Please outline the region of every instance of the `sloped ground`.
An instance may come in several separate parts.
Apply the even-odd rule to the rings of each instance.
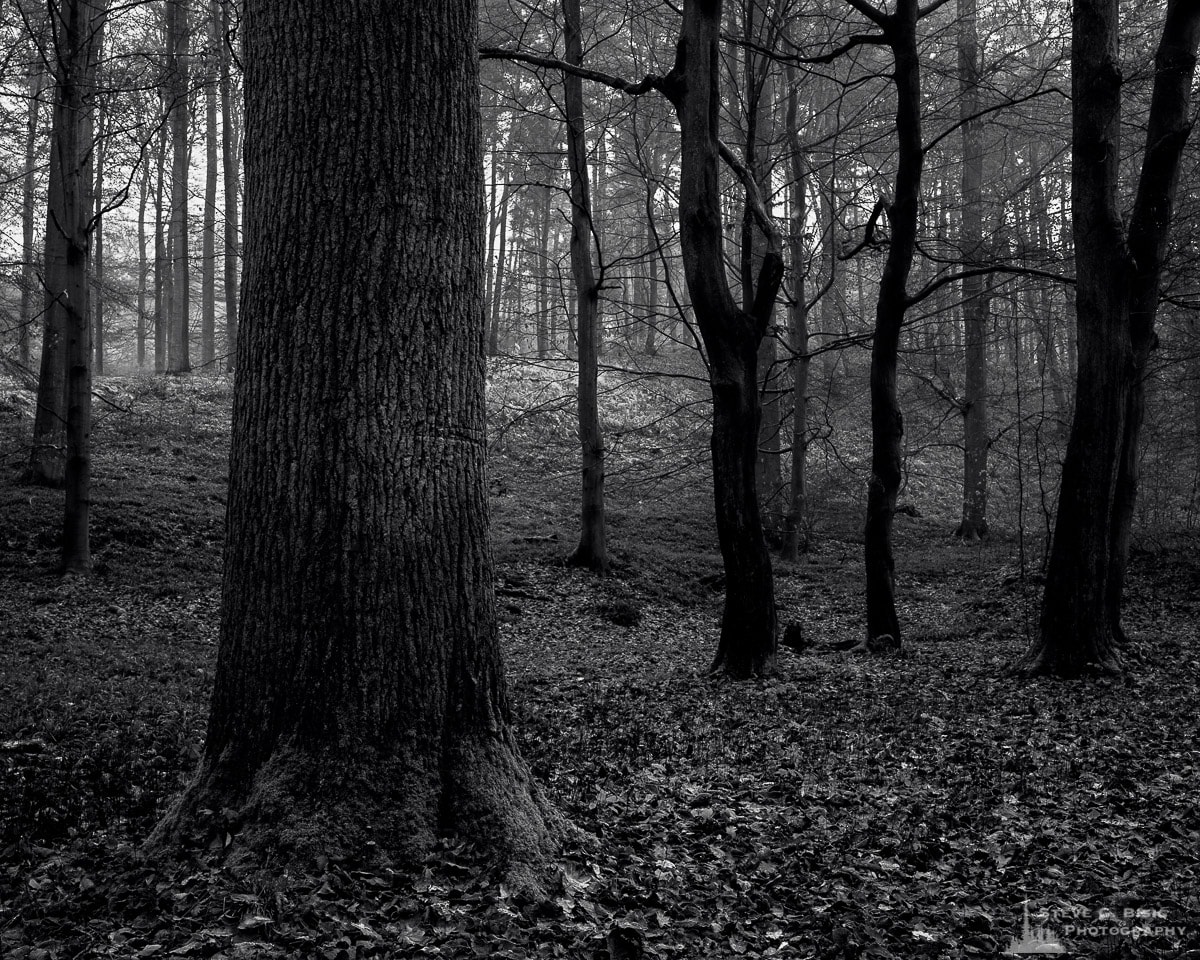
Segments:
[[[113,390],[96,434],[95,578],[65,583],[52,574],[62,495],[13,484],[25,422],[16,404],[0,411],[0,545],[0,955],[7,957],[615,957],[994,957],[1021,934],[1022,910],[1081,957],[1200,957],[1200,788],[1196,709],[1200,575],[1195,541],[1161,537],[1135,558],[1129,619],[1139,655],[1125,680],[1017,682],[1004,674],[1033,629],[1038,587],[1021,573],[1012,542],[960,547],[941,526],[903,517],[899,523],[900,592],[910,641],[904,656],[879,661],[782,650],[778,675],[761,683],[731,684],[703,676],[716,642],[719,569],[700,457],[660,492],[649,483],[611,484],[615,575],[602,580],[560,565],[572,545],[574,478],[547,425],[518,424],[497,447],[493,491],[498,591],[517,721],[527,760],[578,831],[556,867],[553,899],[524,903],[479,869],[471,853],[448,843],[417,872],[333,861],[312,876],[247,877],[220,865],[220,837],[207,858],[178,868],[143,862],[136,848],[199,753],[215,652],[229,391],[220,380],[178,384],[128,381]],[[811,557],[777,571],[782,618],[822,645],[860,632],[858,518],[836,516]],[[687,431],[676,422],[657,440],[632,429],[625,448],[667,466]]]

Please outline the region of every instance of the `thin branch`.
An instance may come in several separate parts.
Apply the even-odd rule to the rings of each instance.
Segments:
[[[588,68],[573,65],[561,59],[490,46],[481,46],[478,52],[481,60],[500,59],[546,69],[558,70],[615,89],[632,96],[636,96],[654,90],[664,92],[665,78],[651,74],[634,83],[617,76]]]
[[[758,187],[749,171],[723,140],[717,140],[720,155],[725,162],[734,172],[742,183],[746,191],[746,202],[767,239],[769,247],[773,252],[779,253],[782,248],[781,237],[777,227],[765,209]]]
[[[927,16],[935,11],[949,1],[947,0],[934,0],[922,8],[918,8],[918,20]]]
[[[1069,102],[1070,98],[1069,94],[1057,87],[1051,87],[1014,100],[1007,100],[1001,103],[983,109],[968,117],[961,119],[946,129],[924,146],[924,150],[927,154],[939,143],[967,124],[986,115],[1023,104],[1043,96],[1057,93]]]
[[[1075,278],[1035,268],[1021,267],[1005,264],[995,264],[987,267],[971,268],[942,276],[932,281],[906,299],[906,306],[912,306],[927,298],[943,286],[975,276],[993,276],[997,274],[1032,277],[1073,286],[1076,282]]]
[[[875,244],[875,231],[879,217],[885,210],[887,206],[886,201],[881,198],[876,202],[865,229],[863,240],[848,252],[839,256],[839,260],[846,261],[851,259],[864,249]]]
[[[889,16],[884,12],[864,0],[846,0],[846,2],[857,10],[870,20],[883,28],[889,20]]]

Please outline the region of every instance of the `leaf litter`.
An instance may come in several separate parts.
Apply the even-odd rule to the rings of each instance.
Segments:
[[[216,646],[228,393],[219,383],[144,397],[137,382],[119,395],[132,413],[111,416],[97,429],[97,576],[63,583],[52,575],[59,504],[54,493],[0,483],[2,568],[8,601],[0,630],[0,955],[25,960],[76,957],[588,957],[996,957],[1021,931],[1023,905],[1082,957],[1200,956],[1200,834],[1195,613],[1200,579],[1193,542],[1135,556],[1128,620],[1135,643],[1128,677],[1074,682],[1016,681],[1004,672],[1029,639],[1039,588],[1013,574],[1011,541],[964,549],[934,524],[907,520],[898,531],[900,593],[909,640],[902,656],[867,660],[821,649],[860,632],[861,549],[851,536],[825,538],[805,560],[776,567],[781,621],[800,623],[817,652],[782,651],[775,675],[739,685],[705,676],[720,616],[719,564],[703,489],[661,500],[611,498],[616,569],[605,579],[562,566],[574,530],[573,481],[529,488],[527,451],[513,432],[492,473],[509,478],[492,496],[498,596],[517,732],[534,774],[574,827],[540,900],[521,899],[482,865],[478,853],[447,838],[419,866],[333,861],[267,880],[223,864],[218,849],[183,866],[147,862],[138,846],[199,757]],[[1070,919],[1106,915],[1157,914],[1144,935],[1067,934]]]

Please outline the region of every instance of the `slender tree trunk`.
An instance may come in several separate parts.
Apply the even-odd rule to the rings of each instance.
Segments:
[[[685,5],[675,65],[661,85],[677,111],[681,131],[680,228],[684,270],[695,316],[708,353],[713,404],[712,450],[717,528],[725,569],[726,589],[720,641],[712,668],[739,677],[764,674],[773,668],[777,649],[777,624],[770,556],[764,538],[757,493],[756,470],[760,414],[757,356],[782,278],[782,259],[775,247],[764,257],[751,310],[740,309],[733,299],[725,270],[719,174],[719,85],[721,6],[720,0],[693,0]]]
[[[571,209],[571,261],[575,287],[578,340],[578,420],[582,457],[581,524],[580,541],[569,559],[572,564],[603,572],[608,568],[604,495],[604,446],[598,410],[598,380],[599,291],[592,260],[593,223],[589,191],[582,79],[576,74],[564,73],[564,82]],[[579,0],[562,0],[566,46],[566,61],[576,66],[582,66],[582,26]]]
[[[149,266],[146,247],[146,229],[145,220],[149,195],[150,172],[148,163],[144,162],[139,179],[138,230],[138,267],[136,332],[137,348],[137,364],[139,371],[145,367],[147,331],[146,318],[146,304]]]
[[[166,30],[169,66],[170,126],[172,150],[171,201],[170,207],[169,240],[172,273],[170,331],[168,343],[168,374],[182,374],[190,372],[189,314],[190,302],[187,215],[188,180],[188,17],[186,0],[166,0]]]
[[[69,234],[64,221],[57,220],[57,212],[65,208],[63,151],[55,138],[55,131],[63,128],[59,69],[56,64],[47,196],[47,221],[44,241],[43,292],[43,337],[37,399],[29,463],[26,473],[27,481],[34,484],[56,487],[63,485],[65,469],[67,408],[66,387],[68,318],[67,313],[67,271]]]
[[[35,294],[37,283],[34,240],[36,163],[37,159],[37,140],[42,90],[44,82],[44,69],[39,56],[31,52],[28,73],[28,89],[29,99],[27,107],[24,150],[24,169],[22,199],[22,219],[23,255],[20,310],[18,334],[18,356],[21,363],[27,367],[31,359],[30,345],[35,318],[34,313]]]
[[[500,355],[500,331],[503,295],[506,270],[506,246],[508,217],[510,198],[510,185],[506,179],[501,197],[499,215],[499,235],[497,247],[497,255],[490,307],[490,320],[488,332],[488,356],[495,357]]]
[[[907,307],[907,281],[914,256],[924,150],[921,139],[920,69],[916,31],[918,8],[916,0],[898,0],[895,13],[880,18],[879,24],[893,53],[898,160],[893,199],[887,210],[892,234],[879,286],[870,373],[872,448],[865,532],[867,643],[897,646],[901,643],[900,625],[896,611],[892,535],[896,501],[902,477],[903,419],[897,392],[897,359],[900,336]]]
[[[104,221],[104,207],[103,184],[106,148],[106,122],[101,106],[97,122],[98,134],[92,150],[93,164],[95,172],[94,187],[94,220],[92,232],[92,270],[94,297],[94,327],[91,346],[94,355],[93,368],[94,375],[103,375],[105,371],[105,303],[104,282],[105,278]],[[96,43],[102,46],[103,35],[97,37]]]
[[[1144,404],[1144,368],[1155,342],[1154,323],[1162,261],[1165,254],[1182,150],[1190,131],[1188,108],[1200,25],[1200,8],[1187,0],[1171,0],[1157,57],[1145,152],[1135,206],[1126,237],[1117,201],[1120,147],[1119,3],[1115,0],[1075,0],[1072,49],[1073,93],[1072,185],[1079,365],[1073,421],[1064,462],[1039,634],[1017,667],[1024,672],[1074,676],[1092,668],[1112,672],[1122,669],[1120,604],[1137,483],[1137,440]]]
[[[961,280],[965,334],[964,471],[962,517],[955,534],[967,541],[975,541],[987,535],[988,423],[987,406],[988,376],[986,350],[987,328],[987,301],[984,295],[984,277],[974,276]],[[964,263],[969,267],[980,266],[983,260],[982,191],[984,159],[979,87],[982,69],[976,0],[958,0],[958,56],[962,144],[960,245]]]
[[[154,199],[155,216],[153,281],[154,285],[154,324],[155,374],[164,374],[167,370],[168,342],[168,290],[170,283],[170,266],[168,255],[165,225],[166,187],[166,129],[165,124],[160,131],[157,144],[156,163],[156,179]]]
[[[652,357],[658,352],[658,330],[657,321],[659,309],[659,251],[657,247],[657,239],[652,220],[653,214],[653,195],[649,192],[652,188],[647,184],[647,192],[643,239],[646,252],[644,294],[644,311],[646,328],[643,350],[646,356]]]
[[[806,531],[809,525],[806,476],[807,434],[807,400],[809,377],[809,330],[805,280],[808,266],[804,238],[807,227],[807,171],[805,154],[800,136],[798,110],[798,80],[794,65],[787,68],[788,95],[787,99],[786,128],[790,162],[790,199],[791,211],[790,252],[792,275],[792,297],[789,309],[789,322],[793,360],[791,465],[788,502],[783,541],[783,558],[794,562],[808,546]]]
[[[536,324],[536,333],[537,353],[539,358],[546,358],[550,351],[550,293],[549,260],[551,204],[551,188],[547,185],[540,188],[541,198],[538,229],[538,261],[537,286],[538,302]]]
[[[216,360],[216,236],[218,165],[218,70],[214,70],[216,52],[221,42],[215,5],[210,5],[209,28],[209,50],[206,58],[207,72],[204,90],[205,102],[205,140],[206,154],[202,244],[201,317],[201,342],[202,362],[205,367],[211,366]]]
[[[205,753],[194,781],[154,834],[159,844],[217,827],[242,854],[279,864],[325,854],[415,856],[427,853],[437,835],[451,833],[515,864],[540,862],[552,845],[552,828],[513,739],[495,618],[485,476],[481,161],[478,118],[477,9],[471,0],[421,6],[375,0],[288,5],[249,0],[245,12],[246,116],[246,267],[235,401],[220,649]]]
[[[218,59],[221,120],[221,140],[224,218],[223,231],[224,249],[223,254],[225,317],[225,345],[227,369],[234,369],[237,351],[239,271],[240,246],[239,231],[239,149],[237,141],[236,106],[232,88],[230,43],[232,3],[214,0],[213,20],[220,23],[221,36],[216,38]]]
[[[756,185],[758,197],[768,198],[773,191],[771,185],[774,94],[771,76],[771,61],[757,51],[770,27],[757,22],[757,6],[750,2],[743,7],[743,34],[747,42],[744,55],[742,96],[746,99],[745,121],[746,125],[745,164]],[[761,512],[766,533],[777,543],[783,532],[786,511],[783,503],[780,447],[781,409],[776,341],[772,331],[774,313],[768,320],[768,334],[760,341],[757,360],[760,382],[760,421],[756,470]],[[741,230],[741,282],[743,311],[752,309],[756,275],[766,254],[767,241],[756,221],[751,202],[743,203]]]

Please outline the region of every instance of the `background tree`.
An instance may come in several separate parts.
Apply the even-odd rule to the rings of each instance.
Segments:
[[[964,447],[963,510],[956,534],[966,540],[977,540],[987,534],[988,402],[987,359],[986,352],[988,301],[984,295],[985,279],[980,273],[962,279],[963,322],[965,338],[965,394],[963,399]],[[983,263],[982,193],[984,166],[980,87],[982,71],[982,48],[979,41],[977,0],[958,0],[958,66],[960,77],[959,105],[962,143],[960,254],[967,265],[975,267]]]
[[[239,846],[258,851],[280,846],[364,849],[370,839],[392,854],[421,853],[441,831],[457,832],[516,862],[539,859],[553,838],[551,826],[513,741],[496,629],[484,478],[481,147],[479,136],[475,5],[468,0],[421,8],[379,0],[318,5],[249,0],[245,18],[247,219],[246,268],[235,404],[220,652],[205,753],[194,781],[156,834],[161,841],[194,829],[205,810],[237,810]]]
[[[563,76],[567,127],[567,152],[570,183],[571,222],[571,261],[576,297],[576,325],[578,340],[578,417],[582,459],[581,524],[579,543],[569,559],[574,564],[604,572],[608,566],[604,504],[604,448],[598,409],[597,372],[600,331],[598,312],[599,287],[592,264],[593,226],[587,167],[587,149],[583,110],[583,81],[577,73],[565,72]],[[567,63],[580,68],[583,61],[581,12],[578,0],[562,0]]]
[[[167,311],[169,315],[167,373],[180,374],[191,371],[189,331],[190,293],[190,271],[187,206],[188,202],[189,52],[189,15],[185,0],[165,0],[165,37],[167,56],[166,91],[171,145],[170,214],[167,242],[169,250],[171,278],[167,298]]]

